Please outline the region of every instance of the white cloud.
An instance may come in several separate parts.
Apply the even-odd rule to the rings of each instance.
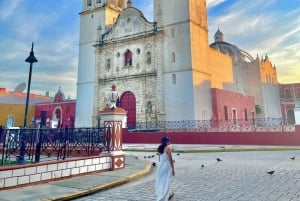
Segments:
[[[69,95],[74,99],[76,95],[77,67],[79,29],[79,15],[81,4],[81,0],[77,0],[76,4],[78,11],[70,7],[75,5],[67,4],[68,0],[63,0],[62,3],[52,4],[53,0],[48,0],[47,6],[40,2],[31,7],[31,2],[38,2],[35,0],[13,0],[8,3],[8,1],[0,1],[0,25],[3,25],[0,34],[1,39],[0,48],[1,57],[0,64],[1,70],[5,70],[5,73],[0,73],[0,87],[6,87],[12,90],[21,82],[27,82],[28,74],[29,64],[24,61],[29,54],[32,40],[35,44],[34,51],[39,62],[34,64],[33,70],[31,91],[42,94],[47,90],[54,93],[57,91],[59,86]],[[207,8],[213,9],[226,3],[226,7],[224,7],[216,14],[208,16],[208,23],[210,42],[212,42],[213,35],[217,30],[218,26],[225,35],[225,40],[230,43],[234,44],[248,52],[254,57],[268,54],[271,61],[276,65],[278,73],[278,78],[280,82],[300,82],[300,64],[299,60],[300,56],[300,12],[300,8],[295,8],[288,12],[283,13],[280,9],[276,9],[276,3],[282,0],[255,0],[251,1],[241,0],[207,0]],[[142,1],[134,1],[134,5],[141,9],[148,20],[153,22],[153,0],[144,0]],[[47,8],[50,1],[52,6]],[[72,18],[68,17],[73,14]],[[31,9],[35,9],[33,13]]]
[[[207,5],[208,9],[209,7],[213,7],[226,1],[227,0],[207,0]]]
[[[77,62],[78,48],[78,37],[79,15],[73,11],[69,4],[59,4],[51,1],[51,5],[40,2],[35,3],[34,0],[19,1],[13,0],[13,4],[9,3],[9,9],[1,0],[0,7],[0,11],[8,10],[6,13],[0,12],[0,23],[8,25],[2,28],[0,33],[1,39],[0,48],[0,52],[2,56],[0,62],[0,68],[6,72],[0,74],[0,87],[5,87],[9,90],[13,90],[19,83],[28,81],[29,64],[24,61],[28,57],[31,47],[31,42],[35,42],[34,50],[38,63],[33,63],[33,68],[31,84],[31,92],[34,93],[44,94],[45,90],[52,89],[55,93],[60,85],[63,89],[67,89],[72,98],[76,97]],[[70,15],[78,18],[68,21]],[[30,4],[34,2],[34,7]],[[66,13],[72,11],[73,13]]]
[[[17,13],[17,9],[23,4],[21,3],[25,0],[14,0],[10,1],[4,1],[0,2],[0,21],[2,21],[6,20],[11,17]]]
[[[297,49],[300,45],[300,9],[296,8],[289,12],[283,9],[277,9],[278,0],[266,1],[259,0],[247,1],[242,0],[240,1],[235,1],[232,5],[225,8],[221,14],[217,14],[209,17],[210,40],[212,43],[213,35],[219,26],[225,37],[225,41],[236,45],[242,49],[250,53],[255,58],[257,54],[260,56],[268,55],[272,63],[276,65],[277,69],[278,80],[281,82],[300,82],[299,70],[300,66],[299,57]]]

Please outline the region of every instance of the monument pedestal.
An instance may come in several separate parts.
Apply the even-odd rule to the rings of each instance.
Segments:
[[[125,152],[122,151],[122,123],[126,117],[127,113],[123,108],[119,108],[117,107],[115,108],[106,108],[102,111],[99,112],[100,120],[100,125],[105,128],[104,131],[104,150],[101,154],[106,154],[111,156],[112,160],[112,166],[111,164],[112,170],[120,169],[125,167]]]

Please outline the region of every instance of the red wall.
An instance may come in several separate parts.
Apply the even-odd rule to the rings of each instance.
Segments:
[[[208,144],[231,145],[270,145],[293,146],[300,146],[300,126],[296,126],[295,132],[184,132],[186,133],[178,132],[128,132],[127,129],[123,129],[123,143],[149,144],[160,144],[160,139],[164,136],[168,136],[173,144]]]
[[[60,122],[60,126],[65,126],[72,127],[74,126],[75,118],[75,114],[76,102],[74,101],[68,101],[64,102],[54,103],[49,103],[37,104],[36,106],[35,119],[40,120],[41,118],[41,113],[42,111],[46,111],[47,113],[47,119],[50,119],[50,121],[53,117],[54,109],[57,108],[61,108],[62,112],[62,121]]]
[[[251,112],[255,112],[255,105],[254,98],[251,96],[247,96],[237,93],[225,90],[218,89],[214,88],[211,89],[212,99],[212,105],[213,113],[214,115],[213,120],[225,120],[225,115],[224,106],[227,106],[228,120],[232,120],[233,118],[233,114],[232,110],[235,109],[237,113],[237,119],[245,119],[245,108],[247,111],[247,116],[249,120],[250,125],[251,123]]]

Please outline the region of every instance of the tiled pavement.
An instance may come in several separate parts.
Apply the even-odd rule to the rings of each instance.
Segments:
[[[300,201],[300,151],[253,151],[251,152],[229,152],[207,153],[180,153],[180,155],[174,153],[176,174],[173,178],[171,190],[175,192],[175,197],[171,200],[182,201]],[[75,200],[78,201],[102,201],[106,200],[117,201],[151,201],[156,200],[154,188],[156,167],[154,167],[151,174],[136,181],[85,197]],[[152,153],[147,153],[135,152],[131,154],[137,155],[142,158]],[[145,160],[157,162],[157,157]],[[275,171],[273,175],[266,173],[271,170]],[[297,156],[294,161],[289,158],[293,156]],[[216,158],[223,159],[217,163]]]
[[[286,150],[286,147],[267,147],[269,149],[280,149],[280,151],[259,151],[237,152],[226,152],[233,149],[240,150],[245,149],[264,150],[266,147],[225,146],[197,145],[172,145],[175,162],[176,174],[173,178],[171,189],[176,193],[172,200],[183,201],[243,201],[247,200],[252,201],[300,201],[300,150],[295,150],[298,147],[288,147],[294,150]],[[126,151],[128,160],[125,169],[106,173],[102,173],[84,176],[41,185],[4,191],[0,191],[0,201],[70,200],[85,201],[151,201],[156,200],[154,188],[156,167],[149,168],[152,162],[158,162],[157,156],[148,158],[148,156],[152,156],[155,152],[147,152],[156,148],[156,145],[124,145],[124,149],[133,149],[133,151]],[[104,190],[100,187],[109,184],[113,184],[114,188]],[[101,191],[91,194],[91,189],[96,189]],[[276,172],[272,175],[265,173],[271,170]],[[136,177],[142,176],[140,179],[132,181],[133,176]],[[76,197],[87,194],[91,195],[75,199]],[[222,162],[217,162],[215,158],[221,158]],[[293,156],[297,157],[294,161],[289,158]],[[202,153],[207,150],[210,153]],[[214,150],[219,152],[210,152]],[[134,158],[138,155],[138,159]]]

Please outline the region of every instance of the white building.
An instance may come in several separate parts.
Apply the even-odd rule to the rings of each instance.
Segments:
[[[83,0],[83,10],[80,14],[80,34],[78,80],[76,111],[76,126],[95,126],[99,120],[97,113],[106,106],[112,83],[116,82],[120,98],[121,107],[128,111],[128,127],[134,127],[136,122],[142,122],[188,120],[219,120],[242,119],[251,113],[253,119],[255,115],[255,105],[260,105],[262,111],[267,112],[267,106],[271,100],[272,112],[276,111],[277,101],[267,99],[268,94],[264,94],[267,87],[263,86],[264,80],[261,75],[276,79],[269,83],[276,91],[277,81],[275,68],[262,73],[262,63],[254,59],[244,51],[243,56],[247,55],[248,62],[245,58],[237,58],[235,54],[229,54],[228,49],[224,51],[220,45],[224,38],[217,32],[215,36],[215,44],[209,47],[208,38],[206,0],[154,0],[154,22],[149,22],[140,10],[132,7],[132,1],[118,0]],[[258,82],[254,85],[246,73],[257,73]],[[271,117],[268,112],[260,117],[280,118],[280,105],[278,105],[279,117],[276,112]],[[270,97],[274,98],[278,92],[274,91]],[[275,70],[275,76],[271,75]]]
[[[76,119],[75,126],[81,126],[88,127],[92,126],[92,120],[94,104],[94,90],[96,82],[95,81],[95,49],[93,46],[99,42],[99,36],[105,33],[108,28],[112,26],[120,12],[125,8],[125,0],[121,1],[115,2],[111,0],[82,0],[82,11],[80,14],[80,27],[79,50],[78,68],[77,91],[76,114]]]

